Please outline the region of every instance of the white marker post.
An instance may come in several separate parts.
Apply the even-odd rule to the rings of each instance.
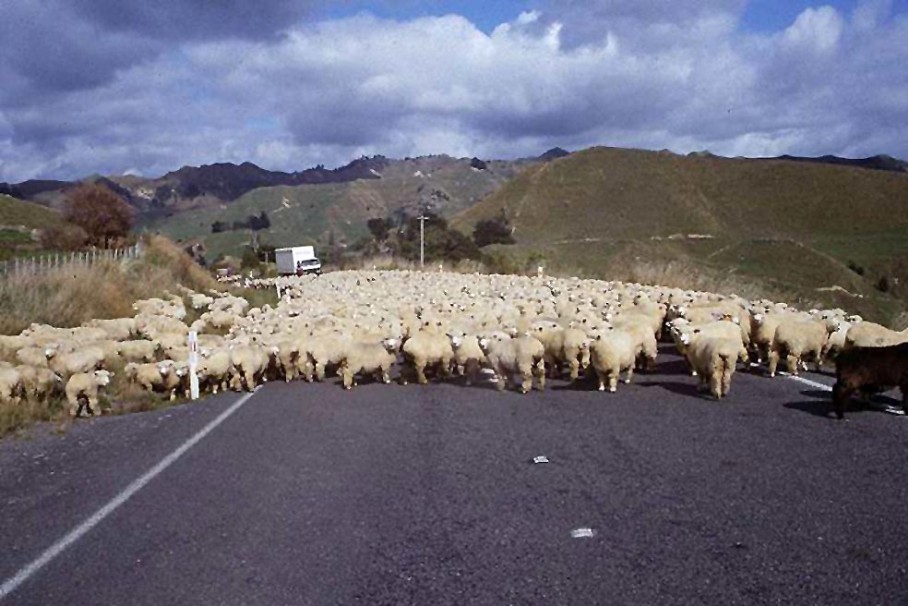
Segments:
[[[280,300],[282,295],[281,288],[280,284],[276,282],[275,284],[277,293],[278,300]]]
[[[197,372],[198,360],[198,340],[196,331],[190,331],[188,335],[189,361],[190,396],[193,401],[199,399],[199,384]]]

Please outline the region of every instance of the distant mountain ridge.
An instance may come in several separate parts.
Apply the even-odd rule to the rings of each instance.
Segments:
[[[827,164],[846,166],[875,170],[898,172],[908,172],[908,162],[883,154],[862,158],[854,159],[839,157],[831,155],[826,155],[818,157],[802,157],[787,155],[783,155],[776,158],[759,158],[762,160],[786,160],[796,162]]]
[[[258,166],[251,162],[235,163],[216,163],[198,166],[185,166],[156,178],[129,176],[95,176],[73,181],[36,179],[15,183],[0,182],[0,193],[23,200],[30,200],[57,207],[64,191],[82,182],[102,182],[122,196],[142,213],[174,207],[179,210],[196,206],[186,202],[202,198],[209,202],[232,202],[252,190],[263,187],[340,183],[379,178],[376,173],[381,173],[390,163],[403,161],[377,155],[370,157],[364,156],[338,168],[326,169],[322,165],[294,172],[273,171]],[[754,158],[759,161],[780,160],[803,163],[828,164],[891,172],[908,172],[908,162],[883,154],[862,158],[847,158],[830,155],[806,157],[788,155]],[[555,147],[534,158],[517,159],[513,162],[550,162],[572,154],[562,148]],[[693,156],[716,156],[707,151],[689,154]]]

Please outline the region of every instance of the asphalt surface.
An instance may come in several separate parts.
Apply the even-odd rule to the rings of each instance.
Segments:
[[[868,409],[850,411],[844,422],[831,418],[828,392],[787,379],[736,373],[730,398],[720,403],[698,395],[676,356],[661,355],[658,370],[609,395],[559,382],[544,392],[498,394],[491,386],[366,384],[346,393],[336,384],[268,384],[159,475],[0,600],[0,604],[32,605],[219,604],[908,604],[908,520],[906,516],[908,419]],[[233,404],[241,395],[225,395],[157,412],[80,421],[60,436],[44,427],[0,445],[0,583],[6,582]],[[810,380],[831,385],[831,377],[811,374]],[[574,539],[571,532],[589,528],[593,535]],[[550,462],[533,464],[539,454]]]

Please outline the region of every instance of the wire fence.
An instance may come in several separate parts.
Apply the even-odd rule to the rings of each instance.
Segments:
[[[32,275],[72,265],[90,265],[98,262],[109,261],[118,261],[138,258],[142,252],[142,245],[138,243],[129,247],[114,249],[96,249],[74,252],[60,252],[38,256],[16,258],[0,263],[0,276],[13,276]]]

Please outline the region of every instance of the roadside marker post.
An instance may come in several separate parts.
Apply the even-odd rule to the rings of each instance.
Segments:
[[[190,396],[193,401],[199,399],[199,384],[197,372],[198,360],[198,340],[196,331],[190,331],[188,337],[189,359]]]

